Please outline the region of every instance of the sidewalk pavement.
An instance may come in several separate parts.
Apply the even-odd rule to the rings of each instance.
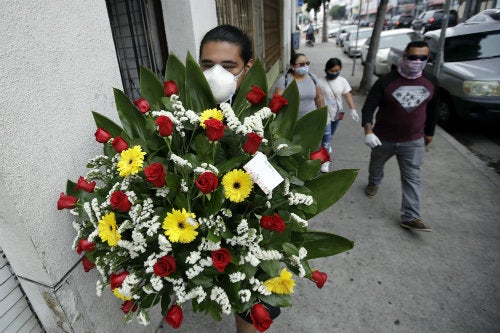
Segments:
[[[434,229],[430,234],[405,230],[399,226],[399,210],[401,202],[400,178],[396,160],[392,159],[386,164],[384,181],[375,197],[370,199],[364,195],[370,151],[364,144],[364,136],[360,124],[352,121],[347,112],[333,139],[333,170],[353,168],[360,170],[356,181],[343,198],[332,207],[310,221],[311,228],[336,233],[354,241],[354,249],[333,257],[314,260],[312,266],[328,274],[328,281],[321,290],[308,280],[297,280],[292,307],[282,309],[282,313],[266,333],[365,333],[369,332],[428,333],[491,333],[500,331],[500,177],[443,130],[438,127],[433,141],[427,148],[422,173],[422,194],[421,207],[424,222]],[[353,60],[343,55],[333,42],[321,43],[319,38],[315,47],[306,48],[303,42],[298,52],[305,53],[311,62],[311,71],[319,75],[323,74],[324,64],[329,57],[340,57],[344,64],[342,74],[354,88],[359,85],[362,69],[359,58],[356,64],[356,75],[351,77]],[[235,333],[234,317],[226,315],[220,323],[202,314],[195,314],[186,306],[183,325],[176,331],[166,324],[157,332],[210,332]],[[357,111],[361,111],[365,96],[354,95]]]

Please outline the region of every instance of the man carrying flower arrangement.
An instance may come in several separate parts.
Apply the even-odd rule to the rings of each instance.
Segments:
[[[316,152],[326,123],[326,109],[319,109],[297,120],[299,98],[296,84],[291,84],[282,96],[274,96],[269,102],[266,97],[267,83],[264,70],[260,62],[244,56],[245,47],[225,35],[202,44],[200,50],[201,69],[189,54],[184,65],[173,55],[169,56],[163,85],[150,70],[141,67],[141,91],[144,96],[133,104],[120,90],[115,90],[115,100],[122,127],[96,112],[94,116],[97,127],[96,140],[103,144],[104,154],[89,161],[90,172],[76,184],[70,181],[58,201],[58,209],[70,208],[76,219],[73,225],[77,232],[73,246],[77,253],[85,253],[82,262],[85,270],[98,269],[97,294],[101,295],[108,285],[115,296],[123,301],[121,308],[128,322],[134,317],[147,326],[150,309],[159,303],[166,322],[175,328],[181,327],[183,319],[182,305],[190,300],[194,312],[204,311],[219,321],[222,314],[243,314],[236,319],[238,332],[265,332],[273,322],[273,310],[290,305],[296,277],[308,278],[322,289],[328,275],[310,266],[308,260],[337,254],[352,248],[352,242],[340,236],[310,229],[307,221],[329,207],[347,191],[356,177],[357,170],[343,170],[320,174],[322,155]],[[213,31],[226,32],[235,27],[223,26]]]

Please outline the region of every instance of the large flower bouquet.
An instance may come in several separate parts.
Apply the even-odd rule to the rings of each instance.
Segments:
[[[159,302],[164,319],[176,329],[183,320],[182,305],[189,300],[194,311],[204,311],[220,321],[222,313],[249,313],[256,328],[265,331],[272,322],[266,304],[282,307],[290,306],[295,283],[294,276],[309,279],[321,289],[328,275],[309,266],[309,260],[334,255],[352,248],[352,242],[340,236],[310,229],[308,220],[328,208],[348,190],[357,175],[357,170],[342,170],[323,174],[319,172],[321,164],[330,158],[325,149],[318,149],[327,119],[326,108],[318,109],[297,120],[299,96],[296,84],[292,82],[282,96],[275,95],[269,100],[265,93],[268,89],[265,72],[259,60],[248,72],[232,105],[225,103],[217,106],[208,83],[195,60],[188,54],[185,65],[173,55],[169,57],[165,73],[165,82],[161,82],[148,68],[141,68],[140,83],[142,98],[133,102],[120,90],[113,90],[121,126],[99,113],[92,113],[97,127],[95,138],[103,147],[103,154],[88,161],[89,172],[76,182],[68,181],[66,191],[59,196],[58,209],[69,208],[76,219],[73,225],[77,233],[73,247],[79,254],[84,253],[82,261],[85,270],[98,269],[97,294],[111,292],[123,301],[121,307],[127,322],[135,316],[143,324],[149,324],[149,310]]]

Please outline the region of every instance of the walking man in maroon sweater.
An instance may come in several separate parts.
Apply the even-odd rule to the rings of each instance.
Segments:
[[[420,168],[423,162],[425,146],[431,142],[434,134],[438,114],[437,110],[438,84],[436,79],[433,75],[423,72],[430,54],[429,46],[423,41],[410,42],[406,47],[403,58],[397,71],[393,71],[378,79],[370,90],[362,110],[362,124],[365,134],[365,144],[372,148],[369,169],[368,183],[365,192],[368,197],[375,197],[384,175],[384,166],[388,159],[395,155],[400,169],[402,187],[401,226],[408,229],[423,231],[432,231],[423,223],[420,211]],[[373,117],[378,107],[374,126]]]

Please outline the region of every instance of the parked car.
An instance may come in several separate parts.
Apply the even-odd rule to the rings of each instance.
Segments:
[[[362,29],[350,31],[347,35],[344,44],[343,48],[343,52],[347,54],[350,57],[356,57],[361,55],[361,47],[365,42],[367,38],[371,37],[374,28],[360,28]]]
[[[389,51],[391,47],[399,47],[407,45],[409,42],[422,39],[422,36],[411,29],[407,28],[403,29],[391,30],[381,32],[379,44],[375,59],[374,74],[380,76],[390,72],[390,67],[388,67],[387,62]],[[361,53],[362,64],[365,64],[371,38],[370,36],[362,46]]]
[[[495,8],[493,9],[486,9],[475,15],[466,20],[465,23],[479,23],[495,21],[500,21],[500,8]]]
[[[440,88],[439,119],[441,124],[448,124],[457,119],[478,119],[488,121],[500,121],[500,22],[496,21],[479,24],[461,24],[446,30],[442,67],[439,72],[438,80]],[[440,31],[439,30],[426,33],[423,38],[429,45],[433,57],[437,57]],[[434,63],[430,62],[426,67],[426,71],[433,71]]]
[[[338,31],[336,39],[336,45],[339,46],[343,47],[344,43],[345,35],[346,37],[347,33],[353,30],[358,29],[358,26],[356,25],[346,25],[348,26],[344,26]]]
[[[337,22],[332,22],[328,27],[328,29],[327,34],[328,38],[335,38],[337,33],[338,32],[340,28],[340,24]]]
[[[411,28],[412,22],[414,18],[412,15],[408,14],[401,14],[403,15],[399,15],[393,16],[388,25],[388,29]]]
[[[444,10],[431,10],[422,12],[419,16],[412,21],[412,29],[419,31],[422,35],[428,31],[440,29],[442,28],[444,14]],[[457,25],[457,12],[454,10],[450,10],[449,15],[448,23],[448,27],[452,27]]]

